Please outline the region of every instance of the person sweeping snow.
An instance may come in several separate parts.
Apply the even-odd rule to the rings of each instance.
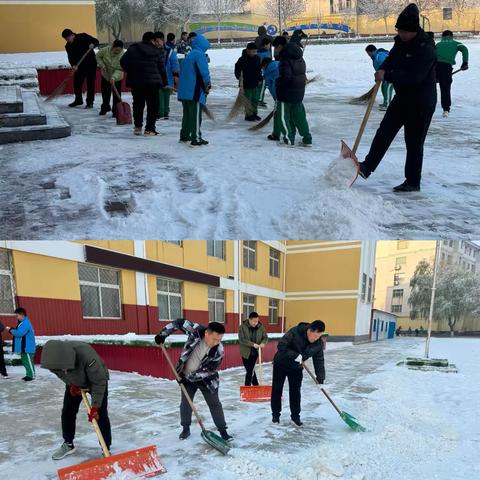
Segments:
[[[368,56],[372,59],[373,65],[375,72],[377,72],[388,56],[390,52],[382,48],[377,49],[374,45],[370,44],[366,48],[365,50]],[[379,107],[380,110],[386,110],[390,104],[392,99],[393,93],[393,85],[385,80],[382,83],[381,87],[383,98],[383,103]]]
[[[280,141],[281,128],[280,121],[280,116],[276,114],[277,108],[276,82],[279,76],[279,61],[273,60],[269,58],[262,59],[262,64],[263,76],[265,84],[275,102],[274,113],[273,131],[267,138],[272,141]]]
[[[185,319],[178,319],[165,326],[160,333],[155,336],[155,341],[158,345],[162,345],[168,336],[180,329],[188,337],[176,366],[177,372],[190,398],[193,399],[197,390],[201,391],[210,410],[214,422],[223,440],[229,441],[234,438],[228,434],[222,405],[219,398],[219,379],[218,370],[224,357],[224,349],[221,341],[225,332],[225,328],[220,322],[211,322],[206,327]],[[182,391],[180,410],[181,425],[183,429],[178,438],[184,440],[190,436],[190,431],[192,408]]]
[[[320,385],[324,383],[325,375],[322,334],[325,330],[325,323],[319,319],[311,323],[301,323],[287,331],[287,332],[278,343],[277,352],[273,361],[273,373],[271,406],[273,423],[279,424],[282,407],[282,396],[284,384],[287,377],[289,384],[289,402],[292,422],[299,427],[303,425],[300,418],[301,408],[301,387],[303,376],[303,370],[302,363],[312,357],[316,376]]]
[[[261,64],[265,58],[272,59],[272,40],[269,38],[264,38],[262,41],[262,47],[259,49],[257,49],[257,56],[260,58]],[[261,107],[266,107],[267,105],[265,101],[266,83],[264,77],[260,88],[259,105]]]
[[[462,55],[462,62],[460,70],[468,70],[468,65],[469,53],[467,47],[461,43],[453,39],[453,33],[449,30],[445,30],[442,35],[442,40],[436,45],[437,63],[436,70],[437,80],[440,86],[441,98],[441,104],[443,111],[443,117],[448,117],[451,106],[451,91],[453,67],[456,62],[456,56],[459,51]]]
[[[93,419],[97,421],[106,445],[109,450],[112,441],[111,428],[108,412],[108,388],[109,372],[103,361],[90,344],[77,341],[48,340],[43,349],[41,359],[41,367],[49,370],[65,383],[63,406],[61,415],[62,433],[64,442],[52,455],[52,460],[60,460],[75,452],[74,442],[76,427],[76,418],[82,399],[81,390],[89,390],[92,398],[91,410],[88,414],[88,419],[91,423]]]
[[[410,3],[399,15],[396,25],[398,31],[393,48],[375,75],[377,81],[387,81],[393,84],[396,94],[388,108],[377,132],[364,162],[360,162],[360,175],[366,180],[377,168],[400,129],[404,126],[406,150],[405,181],[392,189],[396,192],[412,192],[420,190],[424,144],[435,108],[437,99],[435,75],[436,55],[433,39],[420,27],[418,6]]]

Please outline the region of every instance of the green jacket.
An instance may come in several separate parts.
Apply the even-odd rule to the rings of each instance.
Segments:
[[[251,353],[251,349],[255,343],[258,344],[266,344],[268,341],[268,336],[264,326],[259,322],[255,328],[250,327],[248,320],[245,320],[241,325],[239,329],[239,335],[240,353],[243,358],[248,359]]]
[[[92,398],[92,407],[101,408],[109,377],[109,372],[103,361],[91,345],[83,342],[75,341],[69,341],[49,340],[43,348],[41,359],[41,366],[50,370],[68,386],[73,385],[90,391]]]
[[[111,46],[107,46],[99,50],[96,55],[97,62],[98,66],[106,72],[107,76],[107,80],[113,79],[115,82],[122,81],[124,74],[122,68],[120,64],[120,60],[125,52],[124,50],[119,54],[113,55]]]
[[[437,59],[439,63],[440,62],[447,63],[451,65],[455,65],[455,58],[458,52],[462,52],[462,58],[463,62],[468,62],[469,53],[467,47],[461,43],[457,41],[452,38],[445,38],[440,41],[436,46]]]

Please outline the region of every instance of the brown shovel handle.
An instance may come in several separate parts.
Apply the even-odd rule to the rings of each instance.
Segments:
[[[334,402],[330,396],[322,386],[321,388],[322,393],[326,396],[326,397],[339,414],[341,416],[342,412]],[[320,385],[317,379],[310,370],[305,363],[301,362],[303,367],[314,381],[317,385]]]
[[[205,432],[206,430],[197,410],[184,385],[180,383],[181,379],[177,372],[175,367],[166,350],[165,346],[161,343],[161,348],[166,360],[170,367],[174,375],[180,386],[180,387],[192,410],[202,431]]]
[[[117,88],[116,87],[115,83],[112,84],[112,89],[117,97],[118,100],[121,101],[121,95],[119,93]]]
[[[82,63],[90,52],[94,50],[90,48],[83,54],[83,55],[77,64],[71,67],[76,67],[78,68]]]
[[[353,154],[355,155],[359,146],[361,140],[365,129],[377,95],[379,89],[382,82],[381,81],[377,81],[373,89],[372,95],[371,95],[368,103],[366,112],[359,130],[354,146],[352,150]]]
[[[96,419],[92,419],[92,424],[94,428],[105,457],[110,457],[111,454],[106,444],[97,421]],[[85,405],[89,414],[91,410],[91,406],[86,394],[86,390],[81,389],[82,398]]]

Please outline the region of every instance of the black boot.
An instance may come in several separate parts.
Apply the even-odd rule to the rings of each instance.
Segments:
[[[77,107],[78,106],[83,105],[83,101],[79,100],[75,100],[75,101],[69,104],[68,106],[71,108]]]
[[[234,439],[233,438],[231,435],[230,436],[226,430],[224,430],[219,433],[224,441],[228,442]]]
[[[303,422],[301,422],[300,417],[291,417],[291,419],[294,424],[299,427],[303,426]]]
[[[271,134],[269,135],[268,135],[267,139],[273,141],[277,141],[277,143],[280,139],[281,138],[275,135]]]
[[[105,105],[102,105],[99,114],[101,116],[107,115],[106,114],[111,111],[111,107],[109,105],[103,106]]]
[[[93,104],[87,104],[85,107],[85,109],[93,109]]]
[[[187,425],[186,427],[183,427],[183,429],[179,436],[180,441],[181,440],[184,440],[188,438],[189,437],[191,433],[190,434],[190,429]]]
[[[359,174],[362,178],[367,179],[370,175],[371,173],[367,168],[364,161],[359,163],[360,168],[359,170]]]
[[[280,415],[276,415],[274,413],[272,416],[272,423],[276,424],[280,424]]]
[[[416,192],[420,191],[420,186],[418,185],[414,185],[410,184],[406,181],[401,184],[393,188],[394,193],[395,192],[399,192],[403,193],[408,192]]]

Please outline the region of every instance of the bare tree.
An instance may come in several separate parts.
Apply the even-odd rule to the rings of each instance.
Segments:
[[[178,3],[174,7],[169,0],[144,0],[139,3],[139,7],[143,3],[142,7],[145,21],[152,26],[153,30],[159,30],[163,26],[170,22],[174,17],[174,11]]]
[[[399,14],[404,7],[404,0],[360,0],[358,3],[358,10],[360,14],[364,14],[373,20],[384,20],[385,33],[388,34],[388,18]]]
[[[460,26],[462,20],[469,9],[476,9],[480,8],[480,0],[448,0],[448,6],[452,7],[452,12],[456,19],[457,26]]]
[[[248,0],[204,0],[205,5],[207,12],[212,14],[217,22],[218,42],[220,44],[220,25],[223,20],[233,14],[243,12],[244,7]]]
[[[168,4],[172,13],[172,19],[179,27],[181,31],[185,31],[187,26],[192,20],[196,14],[201,13],[201,2],[198,0],[168,0]]]
[[[442,2],[441,0],[414,0],[416,1],[412,3],[416,3],[418,7],[420,14],[424,12],[438,8],[441,6]],[[407,4],[409,3],[411,2],[407,2]]]
[[[265,0],[264,4],[266,12],[270,15],[277,17],[279,20],[279,29],[286,28],[288,22],[303,14],[305,12],[307,5],[307,0]]]
[[[130,23],[134,15],[136,4],[135,0],[97,0],[96,5],[96,17],[98,26],[112,34],[115,39],[119,39],[123,29],[126,25]]]

